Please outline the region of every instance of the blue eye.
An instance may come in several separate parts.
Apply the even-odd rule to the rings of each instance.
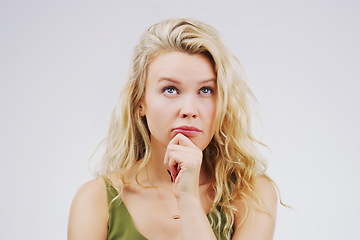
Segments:
[[[168,86],[168,87],[163,88],[162,92],[170,95],[177,94],[178,92],[177,88],[172,86]]]
[[[203,94],[207,95],[213,93],[213,89],[209,87],[202,87],[199,92],[201,93],[199,94]]]

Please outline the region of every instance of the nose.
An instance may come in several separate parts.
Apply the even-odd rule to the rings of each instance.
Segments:
[[[180,113],[181,118],[196,118],[198,117],[198,113],[196,101],[193,97],[189,96],[188,97],[184,97],[182,100],[181,108]]]

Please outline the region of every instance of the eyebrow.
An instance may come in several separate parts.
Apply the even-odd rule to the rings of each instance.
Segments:
[[[180,82],[174,79],[168,78],[160,78],[158,81],[158,83],[164,81],[168,81],[176,84],[180,84]],[[199,82],[199,84],[204,84],[210,82],[215,82],[216,84],[216,79],[213,78]]]

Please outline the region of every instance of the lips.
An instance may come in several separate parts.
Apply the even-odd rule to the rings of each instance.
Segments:
[[[178,133],[184,134],[183,135],[191,137],[194,136],[199,135],[197,134],[201,133],[201,130],[195,127],[191,126],[182,126],[178,127],[172,130],[177,134]]]

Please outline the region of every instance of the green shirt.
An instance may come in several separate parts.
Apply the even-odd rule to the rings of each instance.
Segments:
[[[107,192],[107,198],[109,206],[109,215],[108,232],[107,239],[110,240],[149,240],[143,236],[136,228],[134,224],[131,216],[123,202],[119,199],[111,203],[111,202],[118,194],[115,188],[112,186],[105,180]],[[209,219],[209,214],[207,216]]]

